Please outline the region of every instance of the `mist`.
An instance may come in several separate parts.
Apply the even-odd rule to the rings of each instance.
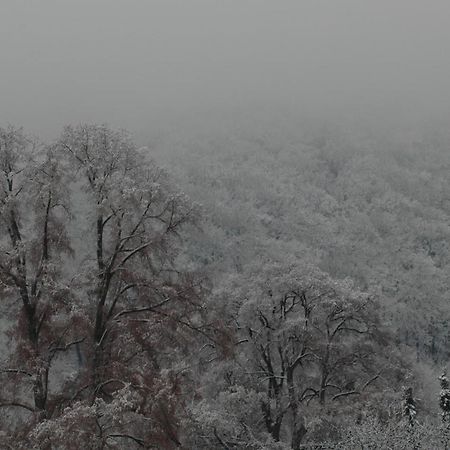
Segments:
[[[5,449],[121,449],[206,450],[395,449],[450,449],[450,426],[450,277],[450,2],[438,0],[2,0],[0,6],[0,446]]]
[[[104,0],[88,1],[49,0],[35,1],[3,1],[0,10],[0,50],[2,70],[0,88],[0,122],[21,125],[45,138],[56,135],[64,124],[92,121],[128,128],[142,140],[148,139],[160,129],[176,129],[180,124],[196,122],[200,128],[205,118],[266,116],[293,115],[332,121],[363,119],[371,123],[416,123],[433,120],[445,121],[450,111],[450,7],[446,1],[427,2],[411,0],[367,2],[358,0],[326,1],[270,1],[258,0],[230,1],[197,0],[183,1]]]

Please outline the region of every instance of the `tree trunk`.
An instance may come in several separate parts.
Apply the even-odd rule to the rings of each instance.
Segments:
[[[292,450],[300,450],[301,447],[301,443],[307,431],[302,419],[302,423],[294,423],[294,427],[292,435],[291,446]]]
[[[34,400],[35,408],[41,412],[41,414],[44,418],[47,417],[47,412],[46,408],[47,398],[48,374],[48,369],[44,368],[39,370],[36,375],[36,378],[33,384]]]
[[[299,402],[297,398],[294,384],[293,375],[293,369],[289,368],[286,373],[287,377],[286,377],[288,389],[290,408],[292,415],[292,427],[291,448],[294,450],[300,450],[300,446],[303,439],[307,431],[304,423],[304,419],[301,415],[299,411]]]
[[[319,395],[319,401],[321,405],[325,405],[326,393],[326,388],[328,377],[328,372],[324,366],[322,369],[320,388]]]

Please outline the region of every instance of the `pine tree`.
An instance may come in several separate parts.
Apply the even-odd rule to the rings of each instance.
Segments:
[[[411,387],[404,389],[403,398],[403,414],[408,420],[410,426],[413,426],[416,422],[416,417],[417,413],[416,408],[416,404],[415,400],[413,396],[413,392]]]
[[[441,388],[439,401],[439,405],[442,411],[442,420],[446,423],[450,423],[450,398],[449,379],[448,381],[446,370],[445,370],[439,378]]]

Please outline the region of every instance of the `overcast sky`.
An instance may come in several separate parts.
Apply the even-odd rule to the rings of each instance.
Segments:
[[[84,121],[107,122],[139,132],[184,117],[206,115],[222,110],[232,111],[289,107],[304,113],[325,114],[389,114],[393,116],[415,114],[426,116],[448,114],[450,107],[450,2],[445,0],[153,0],[0,0],[0,124],[19,124],[44,136],[57,132],[63,124]]]

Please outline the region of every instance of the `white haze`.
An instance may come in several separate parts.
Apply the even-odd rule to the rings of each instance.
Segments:
[[[432,120],[446,121],[450,110],[450,3],[444,0],[271,0],[2,0],[0,7],[0,123],[21,125],[45,138],[53,137],[64,124],[85,121],[107,122],[113,125],[128,128],[140,139],[149,139],[161,129],[176,129],[178,124],[195,122],[200,127],[206,118],[227,116],[239,120],[240,116],[291,114],[329,120],[363,119],[373,123],[413,123]]]

